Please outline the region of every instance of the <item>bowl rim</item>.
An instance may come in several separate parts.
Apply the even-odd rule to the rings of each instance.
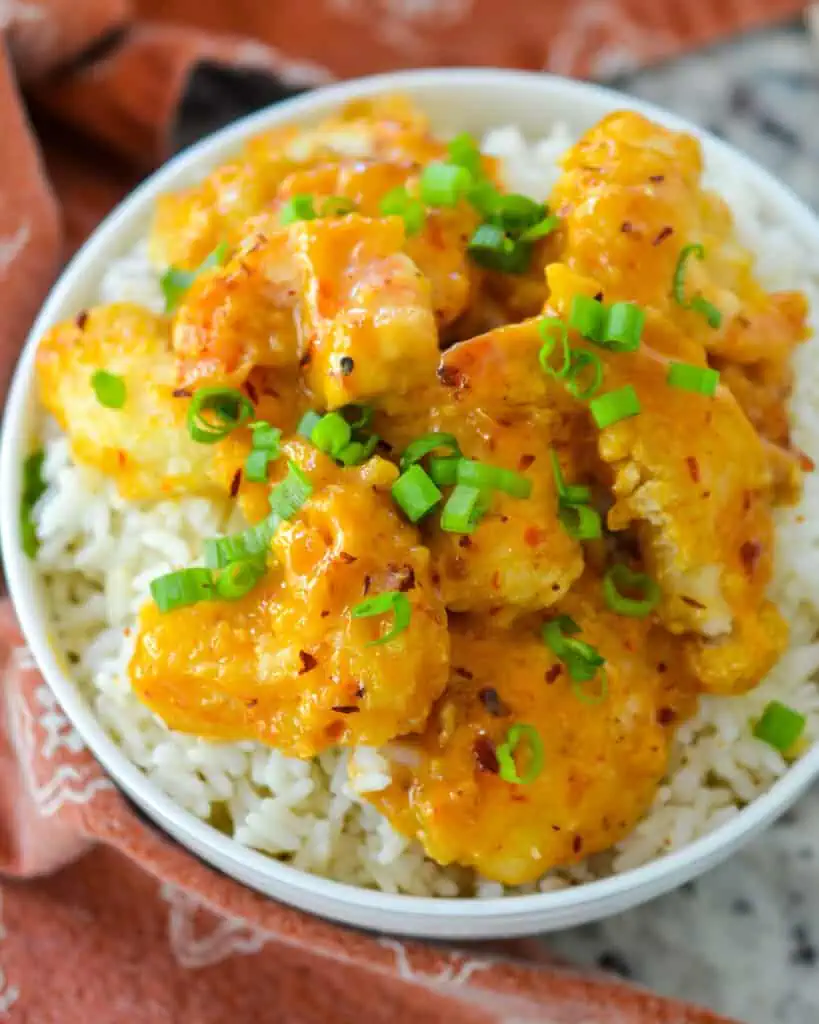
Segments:
[[[546,73],[484,68],[441,68],[374,75],[316,89],[244,117],[181,152],[143,182],[104,219],[64,269],[46,299],[28,335],[10,387],[2,429],[0,456],[0,534],[9,590],[24,635],[42,675],[90,751],[118,786],[133,796],[165,833],[169,831],[165,821],[173,822],[175,834],[208,851],[239,874],[254,874],[274,881],[280,899],[302,907],[301,901],[288,899],[286,889],[314,896],[337,908],[369,910],[381,916],[454,918],[475,922],[553,911],[556,915],[640,892],[646,899],[707,869],[785,810],[819,774],[819,742],[766,791],[724,823],[684,847],[617,874],[562,890],[487,898],[419,896],[373,890],[315,875],[238,843],[180,806],[132,763],[105,730],[49,640],[49,622],[41,612],[40,590],[34,568],[21,550],[18,515],[21,480],[21,453],[27,449],[33,403],[34,358],[38,340],[83,279],[97,252],[111,242],[131,219],[145,216],[149,204],[181,171],[206,170],[216,153],[258,131],[304,117],[307,121],[346,101],[381,93],[462,85],[491,90],[493,84],[553,90],[567,99],[592,101],[611,109],[626,107],[700,138],[709,154],[740,168],[744,179],[772,199],[779,212],[786,211],[794,231],[819,245],[819,219],[791,190],[743,154],[689,122],[654,105],[598,85],[570,80]]]

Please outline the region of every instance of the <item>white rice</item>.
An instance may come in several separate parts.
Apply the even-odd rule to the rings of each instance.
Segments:
[[[374,750],[330,751],[310,763],[291,759],[257,743],[216,744],[171,732],[135,698],[127,678],[133,624],[153,577],[197,561],[204,539],[231,528],[229,506],[197,497],[143,504],[123,501],[108,478],[72,461],[67,440],[50,424],[43,425],[47,490],[34,511],[41,547],[38,561],[48,586],[56,642],[63,648],[100,720],[132,761],[159,787],[186,809],[230,833],[238,842],[284,859],[300,869],[384,891],[436,896],[473,895],[485,898],[516,892],[554,889],[636,866],[703,835],[737,813],[785,772],[788,765],[775,750],[752,737],[752,722],[774,696],[806,714],[808,740],[819,736],[819,475],[808,475],[800,507],[779,511],[777,563],[772,595],[791,623],[791,647],[763,684],[744,697],[703,699],[698,714],[680,729],[673,750],[671,771],[646,819],[610,853],[563,872],[553,872],[535,885],[509,890],[458,869],[443,869],[425,858],[419,845],[398,835],[358,794],[383,788],[389,781],[387,762]],[[802,288],[811,300],[813,330],[819,310],[819,258],[791,237],[732,168],[709,167],[708,182],[730,201],[744,242],[759,255],[758,271],[769,288]],[[566,126],[558,125],[540,142],[528,144],[514,127],[497,129],[484,139],[484,150],[503,159],[508,187],[543,199],[557,176],[556,159],[573,140]],[[795,442],[810,455],[819,456],[819,337],[799,350],[792,413]],[[100,284],[100,302],[129,299],[160,310],[161,294],[143,243],[112,266]],[[355,757],[354,783],[348,782],[348,756]]]

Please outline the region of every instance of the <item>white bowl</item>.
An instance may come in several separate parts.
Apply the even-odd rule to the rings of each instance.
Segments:
[[[359,927],[439,939],[474,939],[545,932],[598,919],[632,907],[685,882],[718,863],[784,811],[819,773],[819,744],[809,751],[766,793],[721,827],[677,852],[620,875],[558,892],[483,900],[438,899],[387,894],[315,877],[239,845],[178,806],[131,763],[105,732],[50,646],[42,592],[31,562],[22,553],[18,518],[22,466],[34,413],[34,365],[37,342],[47,327],[92,303],[102,271],[111,259],[124,253],[144,232],[156,195],[197,179],[254,133],[285,123],[315,121],[352,98],[393,91],[407,93],[430,114],[435,127],[443,131],[466,130],[479,134],[496,125],[515,124],[533,138],[556,120],[566,121],[572,129],[583,130],[611,111],[626,106],[701,137],[708,158],[725,161],[755,188],[783,225],[819,249],[819,221],[783,186],[736,151],[680,119],[651,106],[598,87],[540,74],[483,69],[402,72],[357,80],[313,92],[241,120],[179,155],[142,185],[105,220],[65,270],[34,324],[15,376],[6,411],[0,457],[0,530],[9,586],[25,636],[46,679],[85,742],[121,788],[166,832],[216,868],[265,894],[308,911]]]

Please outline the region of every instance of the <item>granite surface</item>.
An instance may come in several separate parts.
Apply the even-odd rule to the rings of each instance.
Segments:
[[[656,991],[695,1001],[748,1024],[819,1024],[819,785],[771,829],[722,866],[676,892],[604,922],[564,932],[546,940],[557,953],[577,963],[599,965],[644,983]],[[801,22],[739,39],[664,66],[617,77],[613,85],[688,117],[738,146],[773,171],[816,209],[819,203],[819,46]]]

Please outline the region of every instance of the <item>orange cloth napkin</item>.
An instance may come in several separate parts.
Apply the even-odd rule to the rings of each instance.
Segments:
[[[603,974],[577,972],[547,960],[537,942],[512,942],[460,950],[368,936],[335,926],[267,900],[207,867],[140,818],[95,762],[36,671],[6,602],[0,606],[0,865],[5,878],[0,905],[0,1019],[38,1024],[271,1021],[287,1024],[352,1024],[549,1022],[559,1024],[715,1024],[721,1017],[648,994]],[[65,256],[136,181],[184,141],[247,110],[335,77],[399,66],[480,63],[587,73],[667,54],[683,46],[797,7],[793,0],[680,5],[676,0],[503,0],[269,0],[142,0],[142,15],[187,20],[187,25],[139,21],[127,0],[0,0],[0,290],[0,403],[24,334]],[[20,97],[25,90],[33,125]]]

